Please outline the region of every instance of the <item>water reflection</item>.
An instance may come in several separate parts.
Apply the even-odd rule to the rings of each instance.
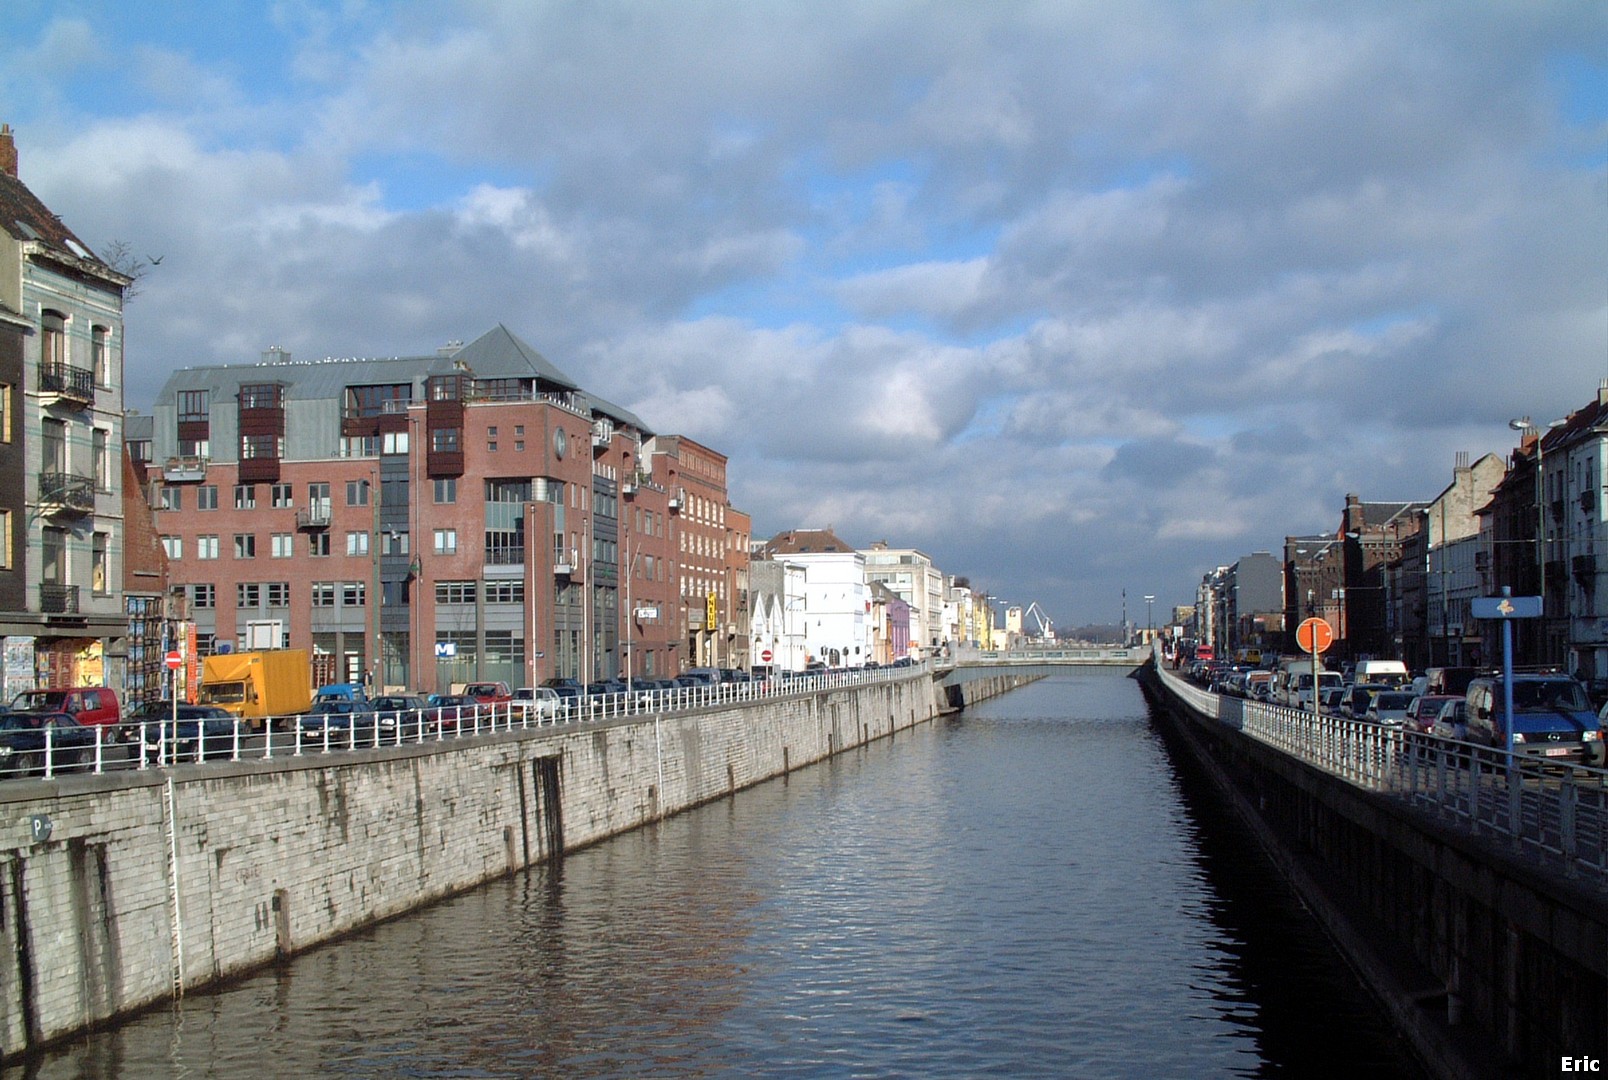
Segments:
[[[932,725],[448,901],[82,1042],[32,1065],[36,1077],[153,1075],[520,1076],[1248,1076],[1361,1068],[1386,1076],[1408,1071],[1393,1039],[1316,930],[1191,780],[1172,766],[1132,683],[1110,672],[1049,679],[946,722]]]

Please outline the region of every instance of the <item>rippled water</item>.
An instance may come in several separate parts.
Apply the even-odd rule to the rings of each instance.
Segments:
[[[907,734],[438,905],[77,1044],[30,1067],[40,1077],[324,1075],[442,1077],[540,1076],[1183,1077],[1342,1074],[1413,1075],[1411,1062],[1314,925],[1198,789],[1180,779],[1151,726],[1135,683],[1111,672],[1056,677]]]

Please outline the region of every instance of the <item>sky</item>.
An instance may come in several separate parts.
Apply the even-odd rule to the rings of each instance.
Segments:
[[[851,544],[914,547],[1008,604],[1037,603],[1061,627],[1118,621],[1189,603],[1203,574],[1297,534],[1334,531],[1348,491],[1376,501],[1431,499],[1450,482],[1455,455],[1511,452],[1511,417],[1559,418],[1591,401],[1608,373],[1608,3],[1581,2],[1013,2],[476,2],[11,0],[0,40],[0,118],[16,131],[22,179],[95,251],[117,242],[149,264],[125,313],[126,404],[145,411],[176,367],[256,361],[273,344],[298,357],[420,355],[504,324],[587,389],[730,456],[729,493],[761,538],[788,528],[830,527]]]

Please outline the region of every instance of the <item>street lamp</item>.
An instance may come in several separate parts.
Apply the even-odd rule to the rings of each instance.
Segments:
[[[1536,540],[1537,587],[1541,611],[1538,628],[1539,636],[1538,660],[1545,662],[1548,651],[1547,642],[1545,566],[1545,532],[1544,439],[1547,430],[1555,429],[1567,423],[1566,419],[1555,420],[1547,424],[1545,430],[1533,423],[1527,414],[1521,418],[1509,420],[1509,427],[1514,430],[1534,435],[1535,439],[1537,531]]]

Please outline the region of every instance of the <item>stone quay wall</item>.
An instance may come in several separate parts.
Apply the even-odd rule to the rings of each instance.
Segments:
[[[0,791],[0,1054],[6,1060],[191,989],[232,976],[576,848],[585,846],[930,720],[959,703],[920,670],[909,677],[684,712],[504,733],[388,749],[5,782]],[[962,698],[973,703],[1033,679],[1008,673],[967,682]]]

